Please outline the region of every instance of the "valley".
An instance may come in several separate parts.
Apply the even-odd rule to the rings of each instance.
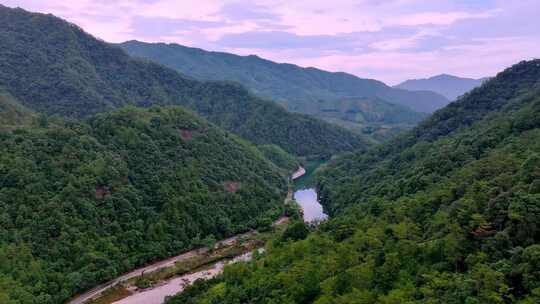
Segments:
[[[175,44],[155,43],[147,43],[136,41],[128,41],[118,45],[132,56],[152,60],[200,80],[221,80],[234,81],[242,84],[254,94],[274,101],[290,111],[309,115],[340,126],[366,137],[373,141],[380,142],[392,137],[401,131],[410,129],[430,113],[448,104],[449,100],[440,94],[427,90],[411,91],[390,87],[379,81],[371,79],[364,79],[345,73],[333,73],[313,68],[304,68],[290,64],[280,64],[255,56],[239,56],[232,54],[207,51]]]
[[[78,1],[69,3],[9,0],[0,5],[0,304],[540,304],[540,59],[534,59],[538,37],[534,14],[540,7],[536,2],[466,2],[354,1],[319,2],[203,1],[189,3],[167,0],[139,1]]]
[[[239,262],[246,262],[251,260],[253,251],[264,252],[264,242],[284,231],[290,220],[289,216],[283,215],[274,222],[272,232],[262,232],[252,231],[244,233],[216,242],[212,249],[206,247],[195,249],[167,259],[131,271],[108,282],[100,285],[70,300],[68,304],[159,304],[164,303],[166,297],[178,294],[199,279],[207,280],[219,275],[227,264]],[[320,222],[328,216],[322,212],[322,206],[318,203],[315,189],[297,190],[293,192],[292,184],[283,204],[298,204],[305,223]],[[291,182],[303,178],[307,171],[302,167],[298,167],[296,171],[291,174]],[[143,280],[149,282],[148,286],[138,288]]]
[[[436,113],[413,130],[375,149],[335,158],[316,172],[319,200],[332,218],[307,235],[300,234],[295,242],[269,242],[264,257],[247,265],[231,265],[226,276],[218,277],[214,282],[196,284],[169,300],[167,304],[216,302],[223,303],[249,302],[306,303],[505,303],[534,303],[539,299],[535,293],[539,281],[535,257],[539,249],[538,240],[540,157],[539,159],[540,62],[535,60],[520,63],[507,69],[457,102]]]

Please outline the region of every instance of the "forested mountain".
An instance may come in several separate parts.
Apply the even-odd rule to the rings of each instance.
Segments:
[[[236,136],[221,130],[179,107],[163,108],[154,106],[148,109],[129,107],[92,117],[86,122],[71,122],[43,116],[34,123],[9,132],[0,132],[0,300],[1,304],[22,303],[62,303],[75,294],[149,261],[173,255],[198,245],[207,237],[222,238],[271,221],[280,214],[286,190],[285,176],[254,147]]]
[[[337,159],[326,166],[319,174],[319,189],[323,204],[334,218],[321,226],[304,240],[294,242],[277,240],[267,246],[267,254],[251,263],[234,265],[228,268],[222,276],[212,281],[198,284],[168,303],[314,303],[318,304],[373,303],[512,303],[531,304],[540,302],[540,59],[517,64],[443,109],[412,131],[366,153],[357,153]]]
[[[126,105],[148,106],[153,104],[186,106],[217,125],[257,144],[276,144],[292,154],[326,156],[336,153],[363,147],[367,142],[362,138],[346,130],[307,116],[289,113],[275,103],[255,97],[238,84],[223,82],[203,82],[181,75],[173,70],[145,60],[134,60],[119,48],[94,38],[76,26],[53,16],[27,12],[21,9],[11,9],[0,5],[0,39],[2,43],[0,50],[0,86],[27,107],[40,112],[80,118]]]
[[[296,171],[299,168],[300,164],[299,160],[285,151],[279,147],[275,145],[262,145],[257,147],[259,151],[261,151],[264,156],[273,163],[280,168],[284,170],[284,171],[288,176],[292,172]]]
[[[282,104],[289,110],[308,114],[322,118],[327,118],[320,103],[331,103],[337,100],[348,98],[353,107],[362,107],[362,103],[367,100],[371,103],[379,103],[381,100],[406,107],[415,111],[429,113],[446,105],[449,101],[444,97],[434,92],[414,92],[392,88],[379,81],[368,79],[362,79],[347,73],[333,73],[313,68],[303,68],[290,64],[280,64],[254,56],[241,56],[218,52],[211,52],[200,49],[187,47],[176,44],[157,43],[153,44],[136,41],[129,41],[119,45],[133,56],[151,59],[195,78],[205,80],[233,80],[241,83],[251,90],[254,94],[272,99]],[[339,114],[334,120],[350,122],[347,118],[347,108],[335,108]],[[356,122],[357,127],[372,126],[365,122]],[[400,120],[400,116],[394,116],[392,120],[397,120],[399,124],[409,122]]]
[[[311,106],[312,109],[307,114],[314,115],[329,122],[336,124],[363,134],[370,135],[373,139],[381,141],[394,135],[401,131],[412,128],[425,118],[428,114],[415,112],[404,106],[390,103],[378,98],[343,98],[335,100],[319,100]]]
[[[488,80],[488,78],[475,79],[459,77],[447,74],[443,74],[424,79],[417,79],[407,80],[393,87],[413,91],[432,91],[445,96],[448,100],[453,100],[480,85],[484,82]]]

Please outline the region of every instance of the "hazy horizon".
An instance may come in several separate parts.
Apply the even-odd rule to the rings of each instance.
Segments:
[[[342,71],[364,78],[372,78],[393,85],[409,79],[427,78],[440,74],[449,74],[461,77],[478,78],[490,76],[517,62],[538,57],[540,50],[540,21],[534,16],[540,9],[540,1],[500,1],[496,0],[464,1],[367,0],[361,1],[344,0],[331,2],[317,1],[290,3],[286,1],[221,1],[209,0],[176,2],[167,0],[103,1],[75,1],[65,4],[58,0],[44,2],[33,0],[9,0],[0,2],[9,7],[20,7],[29,11],[50,13],[74,23],[98,38],[115,43],[130,40],[173,43],[215,51],[227,52],[242,55],[254,55],[277,62],[296,64],[305,67],[310,66],[329,71]]]

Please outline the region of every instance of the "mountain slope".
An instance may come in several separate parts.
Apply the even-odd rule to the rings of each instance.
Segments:
[[[488,78],[475,79],[458,77],[446,74],[442,74],[425,79],[417,79],[407,80],[393,87],[403,89],[413,91],[432,91],[444,96],[450,100],[454,100],[458,97],[479,86],[484,82],[488,80]]]
[[[406,106],[418,112],[431,112],[442,107],[449,102],[441,95],[431,92],[413,92],[389,87],[379,81],[368,79],[362,79],[346,73],[332,73],[313,68],[303,68],[290,64],[280,64],[254,56],[239,56],[226,53],[205,51],[201,49],[191,48],[175,44],[166,44],[162,43],[152,44],[135,41],[129,41],[119,45],[133,56],[148,58],[196,78],[206,80],[233,80],[243,84],[256,94],[262,96],[273,99],[285,105],[289,110],[304,113],[313,113],[313,104],[319,100],[332,100],[351,97],[372,98],[379,98],[395,104]]]
[[[355,131],[368,135],[377,140],[383,140],[405,129],[410,129],[416,125],[425,118],[427,114],[415,112],[404,106],[390,103],[378,98],[344,98],[335,100],[320,100],[313,104],[311,110],[306,114],[311,114],[325,120]]]
[[[63,303],[71,296],[149,261],[170,256],[199,245],[206,236],[222,238],[257,226],[261,219],[278,216],[286,190],[285,177],[255,147],[178,107],[142,109],[131,107],[93,117],[83,124],[48,118],[41,125],[23,127],[13,132],[0,132],[0,299],[2,303],[37,303]]]
[[[423,182],[410,188],[396,181],[402,176],[422,178],[422,176],[429,176],[435,172],[442,173],[451,168],[443,165],[446,161],[451,166],[477,158],[485,153],[490,147],[504,140],[506,136],[513,136],[506,124],[518,125],[530,120],[529,115],[535,115],[534,101],[539,94],[538,85],[540,78],[540,61],[531,61],[517,64],[501,73],[480,87],[475,89],[457,101],[438,111],[408,133],[367,153],[358,153],[335,164],[326,172],[330,176],[333,170],[342,177],[338,183],[344,186],[350,182],[356,184],[361,174],[363,182],[361,187],[354,187],[354,191],[346,191],[347,198],[329,200],[328,207],[334,213],[345,208],[340,202],[344,201],[353,202],[356,197],[370,197],[370,193],[376,196],[383,195],[394,198],[418,191]],[[429,163],[430,169],[423,168],[429,157],[441,158],[441,163]],[[381,177],[381,171],[391,174],[387,177],[397,182],[384,185],[385,181]],[[493,122],[509,114],[514,115],[511,122]],[[458,146],[453,149],[444,142],[453,139]],[[437,150],[443,147],[451,150],[447,153]],[[333,192],[339,187],[330,186]],[[525,108],[534,111],[527,114]],[[327,178],[327,182],[331,184],[333,179]],[[429,148],[434,149],[431,155]]]
[[[289,154],[279,147],[275,145],[262,145],[257,147],[258,149],[264,156],[278,167],[284,170],[284,174],[289,174],[297,170],[301,164],[298,159],[293,156]]]
[[[23,125],[29,123],[34,115],[32,111],[27,108],[23,106],[17,101],[9,94],[0,90],[0,130],[6,130],[14,128],[18,126]]]
[[[51,15],[36,14],[0,6],[0,23],[4,25],[0,29],[0,39],[3,43],[0,49],[0,85],[24,105],[36,111],[79,118],[130,104],[140,106],[148,106],[153,104],[170,105],[181,105],[192,109],[212,122],[257,144],[276,144],[292,154],[326,156],[340,152],[360,148],[366,145],[366,141],[346,130],[306,116],[290,113],[271,102],[256,98],[239,85],[225,82],[202,82],[183,76],[172,70],[151,62],[133,59],[120,49],[96,39],[75,26]]]
[[[267,246],[267,255],[247,265],[234,265],[214,281],[197,285],[167,303],[314,303],[318,304],[373,303],[509,303],[532,304],[540,301],[540,59],[517,64],[434,115],[413,131],[367,153],[358,153],[335,160],[319,173],[319,191],[322,202],[334,218],[302,241],[290,242],[276,240]]]

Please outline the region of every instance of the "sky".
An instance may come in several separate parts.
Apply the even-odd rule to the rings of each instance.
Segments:
[[[91,34],[108,42],[121,42],[134,39],[142,41],[175,43],[215,51],[223,51],[243,55],[254,54],[274,61],[292,63],[305,67],[311,66],[330,71],[344,71],[361,77],[381,80],[392,85],[411,78],[423,78],[443,73],[475,78],[490,76],[519,61],[540,57],[540,0],[297,0],[293,1],[269,0],[187,0],[183,1],[163,0],[0,0],[6,6],[23,8],[30,11],[51,13],[78,25]]]

